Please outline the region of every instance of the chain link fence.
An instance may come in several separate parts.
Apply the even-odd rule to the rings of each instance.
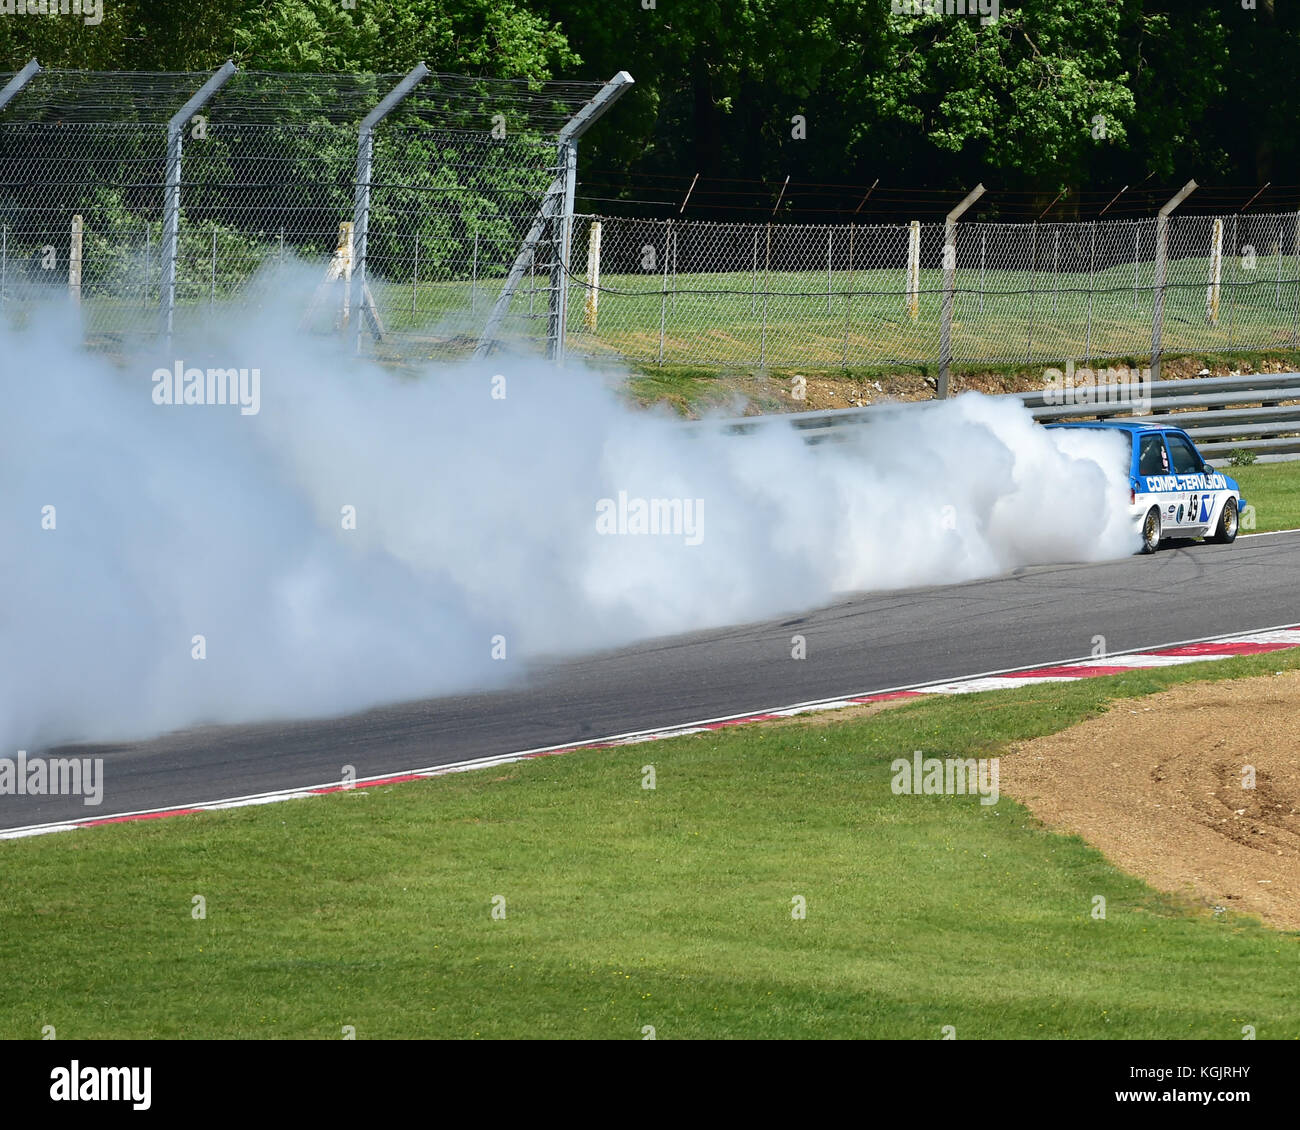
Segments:
[[[939,358],[945,258],[944,224],[834,225],[747,224],[577,216],[574,224],[568,350],[592,357],[611,355],[659,363],[764,366],[933,365]],[[1157,220],[1032,224],[958,223],[949,264],[953,274],[952,352],[954,361],[969,364],[1045,364],[1151,354],[1156,285]],[[1168,222],[1162,353],[1296,348],[1300,316],[1300,215],[1172,216]]]
[[[41,303],[73,303],[89,343],[109,346],[200,322],[217,306],[258,300],[270,266],[303,261],[316,280],[299,316],[305,328],[354,334],[357,347],[401,357],[455,357],[501,345],[657,362],[749,366],[934,364],[940,355],[946,274],[952,285],[951,357],[964,364],[1048,364],[1149,354],[1158,307],[1163,353],[1296,348],[1300,316],[1300,215],[1173,216],[1168,222],[1164,302],[1157,302],[1158,222],[1153,220],[1056,224],[957,223],[949,256],[942,223],[791,225],[572,216],[577,137],[632,80],[622,73],[609,83],[531,83],[437,74],[317,75],[241,72],[229,65],[215,74],[130,74],[43,70],[33,64],[17,75],[0,75],[0,316],[21,320]]]
[[[554,334],[571,172],[561,140],[607,83],[531,83],[436,74],[420,68],[408,75],[312,75],[223,71],[210,74],[130,74],[43,70],[34,65],[19,75],[0,75],[0,309],[21,320],[40,302],[71,302],[79,308],[87,342],[106,345],[200,322],[216,304],[257,300],[268,266],[302,260],[319,274],[319,286],[302,311],[302,325],[322,331],[357,330],[360,345],[406,357],[462,356],[478,345],[489,307],[500,300],[511,267],[525,261],[494,326],[494,342],[533,348]],[[559,200],[552,219],[531,232],[548,199]],[[372,126],[372,155],[362,142]]]

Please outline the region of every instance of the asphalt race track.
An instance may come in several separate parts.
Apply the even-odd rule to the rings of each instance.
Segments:
[[[0,795],[0,828],[117,814],[339,781],[343,765],[352,765],[360,778],[909,685],[1087,657],[1100,634],[1110,653],[1300,622],[1300,532],[1242,538],[1234,546],[1188,545],[1115,562],[1027,568],[1008,576],[958,585],[850,596],[828,607],[753,624],[659,639],[611,652],[537,665],[517,690],[440,698],[389,706],[338,719],[189,730],[134,744],[70,746],[61,755],[105,758],[103,804],[87,808],[79,797]],[[791,636],[806,637],[807,659],[791,659]]]

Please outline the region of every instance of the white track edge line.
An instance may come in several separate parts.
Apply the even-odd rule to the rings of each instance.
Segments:
[[[362,786],[401,777],[429,777],[481,768],[489,768],[551,753],[589,749],[605,745],[636,744],[637,740],[660,740],[699,732],[722,723],[764,715],[794,714],[818,708],[834,709],[835,704],[854,705],[854,700],[909,691],[924,692],[925,688],[940,687],[1011,673],[1060,666],[1098,659],[1090,654],[1071,659],[1033,663],[1029,665],[802,702],[781,708],[752,710],[674,726],[647,728],[607,737],[491,755],[417,769],[391,771],[357,779],[351,783],[329,782],[206,802],[195,802],[0,830],[0,841],[96,826],[110,822],[127,822],[134,818],[200,811],[213,811],[302,798],[333,792],[351,792]],[[1167,643],[1152,644],[1109,654],[1113,657],[1127,656],[1201,643],[1231,642],[1242,637],[1300,628],[1299,622]],[[1196,662],[1235,657],[1207,655],[1192,660]],[[1078,681],[1058,678],[1054,681]]]

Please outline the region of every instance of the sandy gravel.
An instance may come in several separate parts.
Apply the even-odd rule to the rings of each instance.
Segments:
[[[1300,671],[1277,675],[1183,686],[1152,696],[1118,702],[1105,714],[1053,736],[1015,745],[1001,760],[1001,791],[1026,804],[1049,827],[1079,834],[1118,866],[1162,890],[1190,895],[1207,905],[1250,914],[1277,928],[1300,931]],[[1254,789],[1244,788],[1249,766],[1254,768]]]

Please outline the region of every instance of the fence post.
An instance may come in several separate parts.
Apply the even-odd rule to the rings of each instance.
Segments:
[[[984,310],[985,278],[986,247],[987,234],[981,233],[980,283],[979,306],[979,312],[982,316]]]
[[[1296,304],[1293,313],[1292,340],[1292,348],[1296,349],[1300,340],[1300,272],[1297,272],[1296,262],[1300,256],[1300,211],[1296,213],[1291,273],[1296,292]]]
[[[419,245],[420,237],[418,229],[416,230],[414,244],[414,254],[413,271],[411,312],[413,317],[416,315],[417,307],[418,271],[419,265]],[[472,299],[472,310],[473,308],[473,297]]]
[[[941,324],[939,370],[936,393],[938,398],[943,399],[948,396],[952,355],[951,340],[951,326],[953,311],[956,258],[955,233],[957,221],[985,191],[981,182],[953,209],[948,213],[945,220],[943,256],[943,298]]]
[[[374,144],[374,128],[430,71],[421,61],[365,116],[359,126],[353,221],[354,243],[354,262],[352,279],[348,289],[356,288],[358,313],[355,328],[355,349],[360,354],[363,328],[368,315],[372,319],[374,333],[378,336],[380,324],[367,281],[368,235]]]
[[[758,234],[756,228],[753,233],[752,268],[751,305],[751,317],[757,313],[756,295],[757,285],[757,244]]]
[[[921,234],[920,222],[913,219],[909,225],[908,254],[906,277],[905,305],[913,322],[917,319],[919,311],[919,285]]]
[[[663,256],[663,275],[661,287],[661,314],[658,359],[658,364],[663,365],[668,285],[669,253],[669,248],[671,236],[672,220],[665,220],[665,234]]]
[[[558,137],[561,171],[564,181],[564,194],[561,213],[557,221],[559,240],[559,258],[555,269],[559,277],[559,287],[552,287],[550,316],[548,322],[548,354],[559,365],[563,364],[565,354],[571,253],[571,243],[577,175],[577,150],[579,138],[622,94],[633,80],[627,72],[621,71],[593,96],[562,129]]]
[[[1155,272],[1153,296],[1152,344],[1150,372],[1152,382],[1160,380],[1160,359],[1162,344],[1162,332],[1167,263],[1168,216],[1192,192],[1198,187],[1194,180],[1189,180],[1186,185],[1159,210],[1157,218],[1155,258]]]
[[[207,103],[238,69],[229,59],[203,85],[168,122],[162,257],[162,284],[160,288],[162,327],[167,343],[171,341],[174,318],[177,263],[179,248],[179,223],[183,129],[193,115]]]
[[[850,228],[848,267],[848,286],[845,293],[845,326],[842,362],[843,367],[847,368],[851,302],[855,283],[854,274],[854,257],[855,227],[851,221]]]
[[[1029,312],[1026,363],[1029,364],[1032,354],[1032,344],[1033,324],[1036,301],[1036,258],[1037,220],[1031,227],[1031,269],[1030,292],[1031,303]]]
[[[217,245],[216,226],[215,219],[212,224],[211,241],[210,266],[210,311],[215,303],[216,258]]]
[[[555,178],[545,192],[538,210],[492,307],[474,352],[474,358],[486,357],[495,341],[497,327],[505,316],[525,270],[533,271],[536,246],[548,224],[554,229],[554,218],[557,211],[572,220],[575,176],[569,172],[575,167],[577,139],[635,82],[626,71],[620,71],[599,90],[561,129],[556,142],[562,159]],[[553,360],[562,361],[563,339],[562,318],[555,324],[563,308],[552,311],[551,322],[548,326],[548,344]],[[567,272],[568,264],[566,259],[559,265]],[[530,315],[532,311],[532,295],[530,287]]]
[[[1234,342],[1234,335],[1236,286],[1235,282],[1230,282],[1228,291],[1229,309],[1229,329],[1228,340],[1231,347]],[[1238,239],[1238,215],[1233,215],[1232,257],[1231,261],[1236,265],[1231,272],[1235,275],[1240,271],[1240,245]]]
[[[828,228],[827,265],[827,312],[829,316],[832,311],[832,250],[833,228]]]
[[[31,59],[20,71],[13,76],[0,92],[0,111],[16,97],[42,69],[37,60]],[[0,307],[7,302],[6,286],[7,282],[7,224],[3,229],[2,245],[0,245]]]
[[[80,305],[81,299],[82,274],[83,230],[83,217],[79,214],[72,217],[70,239],[69,268],[68,280],[70,297],[75,304]]]
[[[602,221],[593,218],[590,225],[588,242],[587,267],[588,294],[584,307],[585,326],[593,335],[597,329],[600,281],[602,233]]]
[[[671,308],[675,314],[675,303],[677,272],[677,260],[678,232],[674,227],[672,242],[672,291]]]
[[[1280,287],[1282,276],[1282,244],[1283,238],[1282,221],[1279,217],[1278,226],[1277,239],[1276,243],[1277,247],[1277,280],[1275,290],[1275,308],[1280,308]]]
[[[1054,257],[1053,280],[1053,313],[1054,319],[1058,314],[1059,276],[1060,242],[1060,233],[1059,228],[1054,233]]]
[[[472,267],[471,290],[471,313],[473,314],[476,308],[477,280],[477,266],[479,254],[479,234],[476,230],[474,238]]]
[[[43,69],[36,60],[32,59],[17,73],[13,76],[0,92],[0,111],[26,87],[33,77],[40,73]]]
[[[1213,325],[1217,325],[1219,316],[1222,262],[1223,227],[1221,218],[1214,218],[1211,233],[1210,264],[1210,279],[1207,291],[1207,320]]]
[[[771,238],[771,225],[770,220],[766,226],[765,279],[763,311],[760,345],[760,354],[759,365],[761,369],[765,366],[765,350],[769,294],[770,288],[770,260]]]
[[[1140,238],[1141,222],[1139,221],[1135,226],[1134,278],[1133,289],[1133,307],[1135,313],[1138,309],[1139,277]]]
[[[1090,256],[1088,309],[1085,342],[1085,364],[1090,364],[1091,346],[1091,324],[1093,316],[1095,281],[1095,266],[1096,232],[1097,221],[1093,220],[1091,224],[1091,243]]]

